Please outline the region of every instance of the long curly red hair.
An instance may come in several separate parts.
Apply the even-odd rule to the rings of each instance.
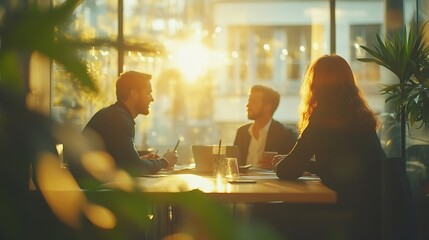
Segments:
[[[300,119],[298,123],[298,129],[301,133],[311,121],[315,124],[327,127],[347,129],[350,130],[357,130],[376,129],[378,124],[375,115],[369,107],[355,82],[354,76],[350,67],[346,60],[337,55],[326,55],[315,60],[307,70],[301,89]]]

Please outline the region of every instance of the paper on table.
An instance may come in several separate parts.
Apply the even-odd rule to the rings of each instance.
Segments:
[[[266,174],[264,175],[244,175],[240,176],[240,179],[250,179],[255,180],[272,179],[278,179],[278,177],[274,174],[269,174],[271,175]]]
[[[302,176],[298,179],[303,180],[311,180],[320,181],[320,177],[316,175],[313,175],[309,176]]]

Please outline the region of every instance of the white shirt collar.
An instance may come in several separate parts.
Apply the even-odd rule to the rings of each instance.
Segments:
[[[252,131],[254,124],[252,124],[249,128],[249,133],[251,137],[249,145],[248,153],[247,158],[246,160],[247,164],[251,164],[256,167],[260,167],[259,165],[259,161],[260,161],[263,155],[265,148],[266,140],[268,133],[272,120],[272,119],[260,130],[258,139],[254,139]]]
[[[272,118],[271,118],[264,127],[260,129],[260,135],[267,134],[272,122]],[[254,138],[253,132],[253,128],[255,123],[253,122],[250,126],[248,130],[251,137]]]

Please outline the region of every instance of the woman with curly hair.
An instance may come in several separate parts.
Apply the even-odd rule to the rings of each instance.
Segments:
[[[335,209],[346,214],[344,220],[348,219],[350,229],[344,231],[345,234],[352,233],[347,239],[379,239],[381,232],[380,228],[381,220],[381,163],[385,155],[376,132],[377,122],[375,115],[368,106],[355,82],[352,71],[346,60],[337,55],[325,55],[313,62],[307,72],[301,90],[300,118],[298,128],[300,136],[292,151],[288,154],[273,160],[273,164],[277,175],[280,179],[290,180],[299,178],[312,164],[321,181],[337,193],[337,202]],[[342,229],[336,229],[341,233]]]

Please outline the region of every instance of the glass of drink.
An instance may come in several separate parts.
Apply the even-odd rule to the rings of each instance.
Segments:
[[[226,155],[226,146],[212,146],[212,150],[213,168],[213,176],[217,178],[222,178],[223,174],[223,162],[225,161]]]

